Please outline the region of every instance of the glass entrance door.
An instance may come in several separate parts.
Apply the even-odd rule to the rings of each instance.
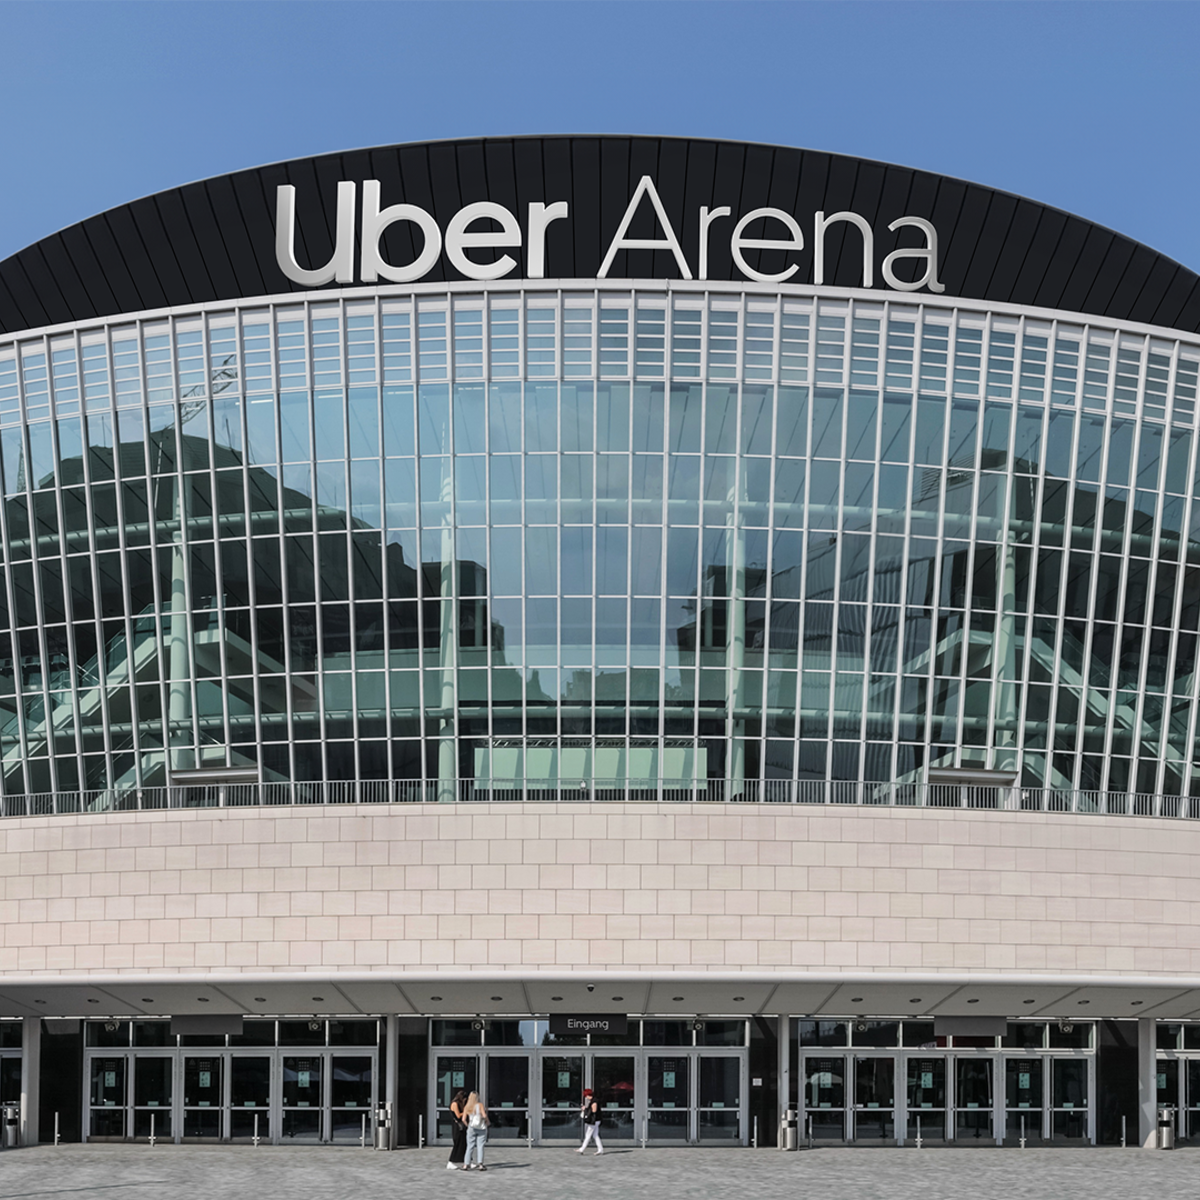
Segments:
[[[542,1095],[541,1138],[545,1141],[568,1141],[581,1139],[581,1116],[583,1084],[583,1057],[579,1055],[553,1055],[542,1059]]]
[[[456,1093],[461,1090],[468,1094],[478,1089],[479,1075],[479,1060],[475,1055],[439,1055],[436,1060],[435,1075],[435,1137],[448,1143],[452,1140],[452,1125],[449,1108]]]
[[[698,1141],[702,1143],[738,1144],[741,1140],[742,1061],[740,1056],[724,1056],[703,1054],[699,1056],[698,1069],[699,1092],[698,1099]]]
[[[321,1121],[323,1102],[324,1065],[322,1056],[313,1054],[308,1056],[286,1056],[282,1058],[282,1137],[284,1142],[319,1143],[322,1139]]]
[[[907,1063],[907,1120],[905,1137],[908,1142],[920,1137],[923,1142],[944,1141],[946,1136],[946,1118],[947,1088],[946,1059],[942,1057],[910,1058]]]
[[[1185,1136],[1189,1141],[1200,1137],[1200,1059],[1190,1058],[1186,1061],[1186,1089],[1184,1101],[1186,1108]]]
[[[591,1061],[592,1087],[602,1111],[601,1138],[631,1143],[636,1137],[635,1123],[636,1107],[636,1060],[634,1056],[594,1054]]]
[[[374,1093],[373,1086],[374,1074],[372,1057],[365,1055],[330,1055],[330,1140],[334,1142],[370,1144]]]
[[[174,1058],[167,1056],[136,1055],[134,1063],[134,1097],[133,1136],[138,1139],[147,1139],[152,1136],[156,1139],[172,1140],[174,1132],[172,1125],[172,1087],[174,1071]]]
[[[955,1063],[955,1113],[954,1138],[959,1141],[991,1139],[992,1134],[993,1101],[992,1082],[993,1061],[989,1058],[956,1058]]]
[[[647,1057],[647,1141],[657,1143],[687,1143],[690,1139],[690,1056],[684,1055],[671,1056],[656,1055]]]
[[[804,1059],[804,1095],[803,1106],[807,1125],[800,1130],[803,1139],[810,1129],[815,1142],[844,1141],[846,1137],[845,1057],[809,1056]]]
[[[866,1056],[855,1058],[854,1141],[890,1141],[895,1139],[895,1058],[890,1056]]]
[[[1089,1135],[1088,1124],[1088,1061],[1083,1059],[1052,1058],[1052,1137],[1057,1141],[1075,1142],[1086,1141]]]
[[[217,1055],[185,1056],[183,1074],[183,1140],[219,1140],[222,1136],[223,1082],[223,1056]]]
[[[505,1055],[489,1054],[486,1061],[486,1093],[485,1100],[491,1124],[488,1135],[489,1140],[525,1140],[529,1135],[529,1100],[530,1060],[528,1055]]]
[[[1006,1063],[1006,1086],[1005,1090],[1006,1122],[1005,1139],[1019,1145],[1022,1135],[1028,1143],[1040,1143],[1043,1139],[1043,1060],[1039,1058],[1007,1058]]]
[[[273,1134],[271,1123],[272,1089],[271,1084],[271,1059],[266,1056],[233,1054],[229,1061],[230,1085],[230,1139],[236,1142],[253,1142],[254,1137],[270,1142]]]
[[[88,1136],[92,1139],[123,1139],[126,1135],[127,1077],[127,1058],[123,1055],[92,1057],[89,1096],[90,1115]]]

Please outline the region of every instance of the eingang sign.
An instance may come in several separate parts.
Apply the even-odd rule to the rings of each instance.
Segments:
[[[558,1013],[549,1015],[549,1033],[555,1036],[580,1036],[586,1034],[624,1035],[628,1033],[628,1019],[626,1014],[597,1014],[587,1015]]]
[[[296,254],[296,187],[287,183],[276,188],[275,254],[278,267],[290,281],[313,288],[331,283],[416,282],[429,274],[443,253],[451,266],[469,280],[489,281],[509,277],[519,264],[507,250],[524,247],[527,279],[547,278],[547,233],[552,223],[572,221],[569,201],[527,203],[524,228],[513,210],[495,201],[478,201],[459,208],[442,229],[427,209],[407,202],[381,207],[381,183],[368,178],[362,182],[361,219],[357,222],[359,254],[355,256],[358,184],[344,180],[337,183],[336,230],[333,254],[323,266],[301,267]],[[642,175],[617,227],[605,239],[606,249],[596,277],[607,278],[618,253],[626,249],[668,252],[681,278],[707,280],[710,252],[714,238],[724,238],[735,266],[749,280],[766,283],[797,282],[825,283],[826,234],[836,224],[852,225],[861,236],[861,287],[875,287],[874,229],[865,217],[852,211],[812,213],[812,272],[810,280],[794,279],[801,267],[794,261],[771,273],[754,267],[746,260],[745,251],[777,251],[789,259],[806,248],[805,233],[795,215],[775,206],[758,207],[735,217],[730,205],[699,206],[698,235],[686,252],[650,175]],[[938,278],[938,235],[932,221],[909,214],[887,223],[888,232],[912,228],[922,236],[922,245],[897,248],[884,256],[879,273],[888,287],[901,292],[946,290]],[[409,222],[418,234],[412,241],[421,248],[408,263],[388,262],[381,249],[381,239],[390,226]],[[652,212],[656,237],[632,237],[629,231],[645,205]],[[896,263],[907,260],[923,264],[923,272],[913,281],[896,276]],[[468,251],[503,252],[487,261],[478,261]],[[761,236],[750,236],[755,225],[761,225]]]

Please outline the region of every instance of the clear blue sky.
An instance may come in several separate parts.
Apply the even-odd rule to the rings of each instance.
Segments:
[[[280,159],[361,146],[457,136],[555,132],[625,132],[725,137],[840,151],[951,174],[1023,194],[1111,226],[1200,270],[1200,3],[723,3],[719,2],[407,3],[306,2],[95,3],[0,3],[0,259],[54,230],[99,211],[176,184]]]

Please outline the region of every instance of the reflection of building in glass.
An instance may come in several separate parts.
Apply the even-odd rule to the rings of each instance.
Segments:
[[[88,371],[86,412],[35,418],[36,354],[22,357],[28,444],[18,423],[3,428],[6,558],[11,565],[3,673],[5,788],[11,792],[156,786],[171,767],[256,766],[266,780],[460,779],[481,790],[561,786],[712,789],[730,796],[791,781],[917,782],[931,766],[1018,772],[1028,788],[1178,792],[1191,786],[1196,608],[1182,530],[1192,491],[1191,428],[1197,362],[1189,345],[1114,359],[1100,329],[1021,335],[946,312],[821,316],[818,301],[780,298],[774,312],[790,322],[753,351],[769,374],[789,360],[786,384],[662,381],[388,384],[388,356],[356,350],[352,386],[315,388],[270,353],[253,379],[209,329],[209,356],[222,364],[209,397],[201,380],[179,401],[168,379],[151,391],[142,374],[185,358],[183,332],[158,347],[114,333],[102,348],[140,381],[130,406],[107,369]],[[411,355],[410,302],[390,301],[346,321],[276,322],[276,337],[308,349],[386,332]],[[595,308],[535,309],[524,307],[540,345]],[[679,305],[655,309],[666,340],[687,329]],[[1141,402],[1115,398],[1135,369],[1147,372]],[[241,329],[242,357],[272,329],[265,319]],[[725,317],[749,322],[756,312],[720,299]],[[628,306],[600,308],[605,320],[644,318]],[[8,392],[17,392],[16,358],[7,359]]]

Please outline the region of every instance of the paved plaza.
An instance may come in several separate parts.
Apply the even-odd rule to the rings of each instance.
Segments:
[[[733,1200],[818,1197],[822,1200],[1050,1200],[1122,1200],[1147,1193],[1169,1200],[1197,1194],[1200,1152],[1185,1149],[1167,1153],[1112,1149],[823,1149],[787,1154],[771,1151],[693,1149],[615,1150],[599,1158],[558,1149],[492,1149],[486,1174],[446,1172],[444,1150],[408,1150],[385,1154],[357,1149],[94,1145],[33,1148],[0,1153],[0,1200],[427,1200],[465,1192],[499,1200],[579,1200],[583,1197],[666,1200]]]

